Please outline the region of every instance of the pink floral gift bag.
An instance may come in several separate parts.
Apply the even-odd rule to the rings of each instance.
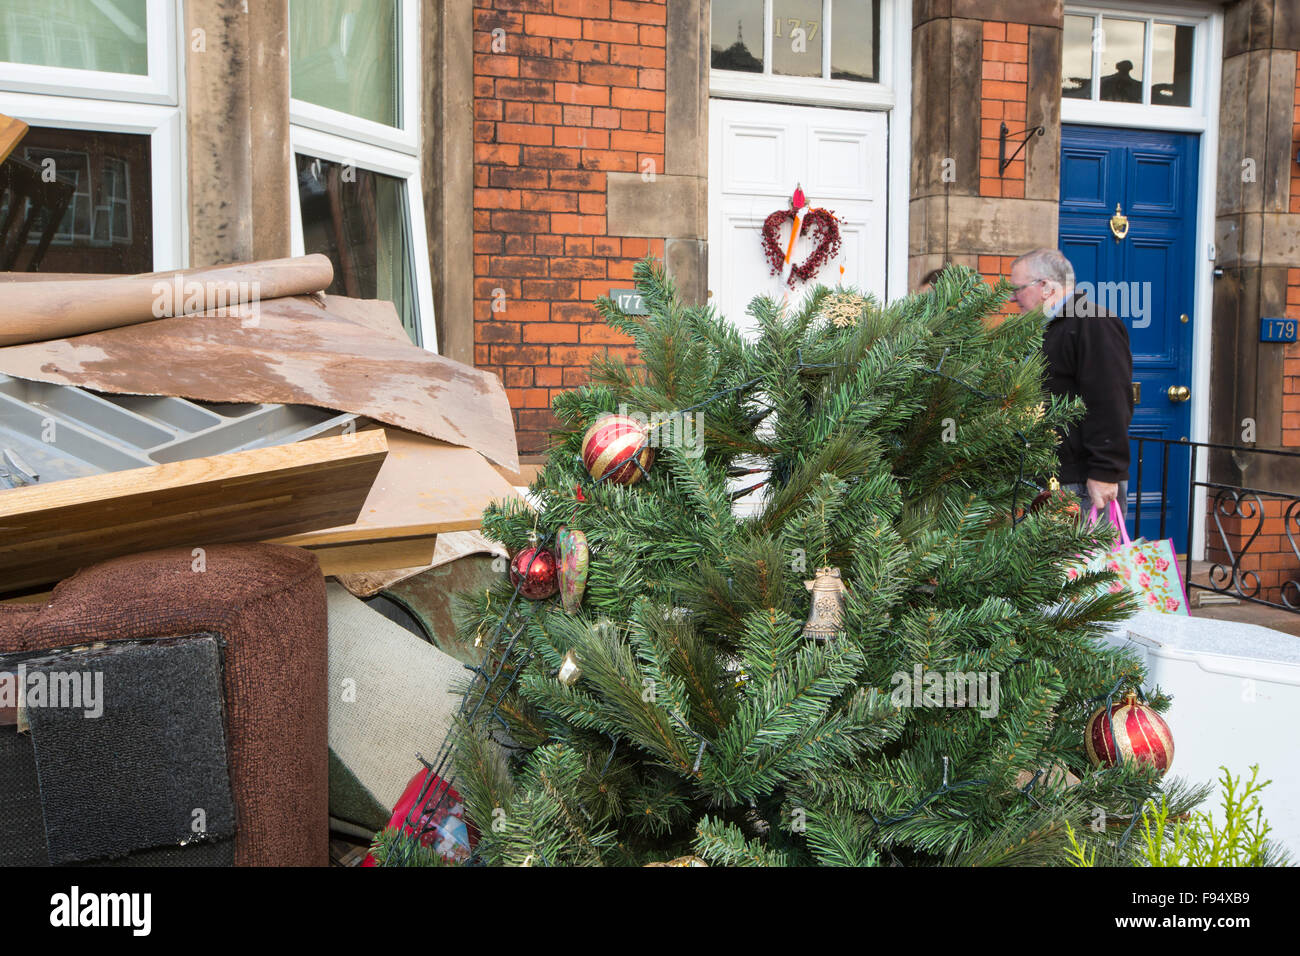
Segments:
[[[1131,541],[1117,502],[1111,501],[1107,518],[1119,528],[1120,541],[1112,551],[1094,555],[1084,566],[1067,569],[1069,579],[1077,578],[1083,571],[1112,570],[1119,578],[1107,587],[1113,593],[1125,588],[1135,593],[1143,608],[1165,613],[1188,615],[1187,598],[1172,539]],[[1089,517],[1090,522],[1096,520],[1098,509],[1092,508]]]

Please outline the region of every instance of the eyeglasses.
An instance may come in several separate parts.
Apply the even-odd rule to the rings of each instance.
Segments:
[[[1047,281],[1047,280],[1040,278],[1021,285],[1016,285],[1012,287],[1013,293],[1017,293],[1022,290],[1030,286]]]

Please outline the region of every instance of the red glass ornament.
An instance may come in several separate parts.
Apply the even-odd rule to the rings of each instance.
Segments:
[[[510,568],[510,579],[512,584],[518,586],[520,594],[529,600],[543,600],[555,594],[558,589],[557,563],[554,554],[545,548],[529,547],[518,552],[512,560]]]
[[[1174,758],[1174,742],[1169,726],[1153,708],[1138,700],[1135,692],[1129,691],[1123,700],[1111,706],[1109,721],[1106,706],[1097,709],[1088,722],[1085,742],[1088,755],[1094,766],[1112,766],[1120,760],[1135,760],[1152,765],[1163,773],[1167,772]],[[1114,740],[1111,731],[1112,724],[1114,729]]]

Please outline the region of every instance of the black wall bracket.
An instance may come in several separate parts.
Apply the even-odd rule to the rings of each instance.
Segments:
[[[1025,147],[1032,136],[1037,135],[1042,137],[1045,133],[1045,127],[1040,125],[1011,133],[1004,121],[1000,125],[999,148],[999,176],[1003,175],[1006,169],[1016,158]],[[1024,137],[1009,158],[1006,155],[1006,149],[1009,137],[1024,135]]]

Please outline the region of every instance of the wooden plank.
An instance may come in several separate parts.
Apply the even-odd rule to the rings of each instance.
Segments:
[[[0,605],[45,604],[52,595],[52,589],[39,592],[26,594],[16,597],[0,599]]]
[[[416,433],[387,429],[389,453],[355,524],[276,539],[274,543],[314,548],[331,544],[388,541],[400,538],[428,538],[442,532],[478,529],[484,509],[491,501],[517,497],[517,491],[475,450],[449,445]],[[407,566],[389,564],[370,568],[376,570]]]
[[[0,162],[4,161],[27,132],[29,126],[21,120],[0,114]]]
[[[311,548],[318,558],[324,575],[349,575],[387,568],[426,565],[431,561],[436,544],[436,537],[416,537],[390,540],[330,545]]]
[[[507,468],[503,466],[497,466],[498,473],[510,484],[517,487],[529,487],[541,473],[544,463],[530,462],[522,462],[517,470]]]
[[[0,491],[0,592],[17,590],[58,581],[83,567],[121,555],[174,546],[200,547],[220,543],[263,540],[334,526],[356,520],[388,453],[384,431],[377,430]]]
[[[405,568],[394,565],[379,569],[337,574],[337,581],[356,597],[366,598],[431,569],[472,555],[505,556],[504,548],[475,531],[442,534],[437,537],[432,560]]]

